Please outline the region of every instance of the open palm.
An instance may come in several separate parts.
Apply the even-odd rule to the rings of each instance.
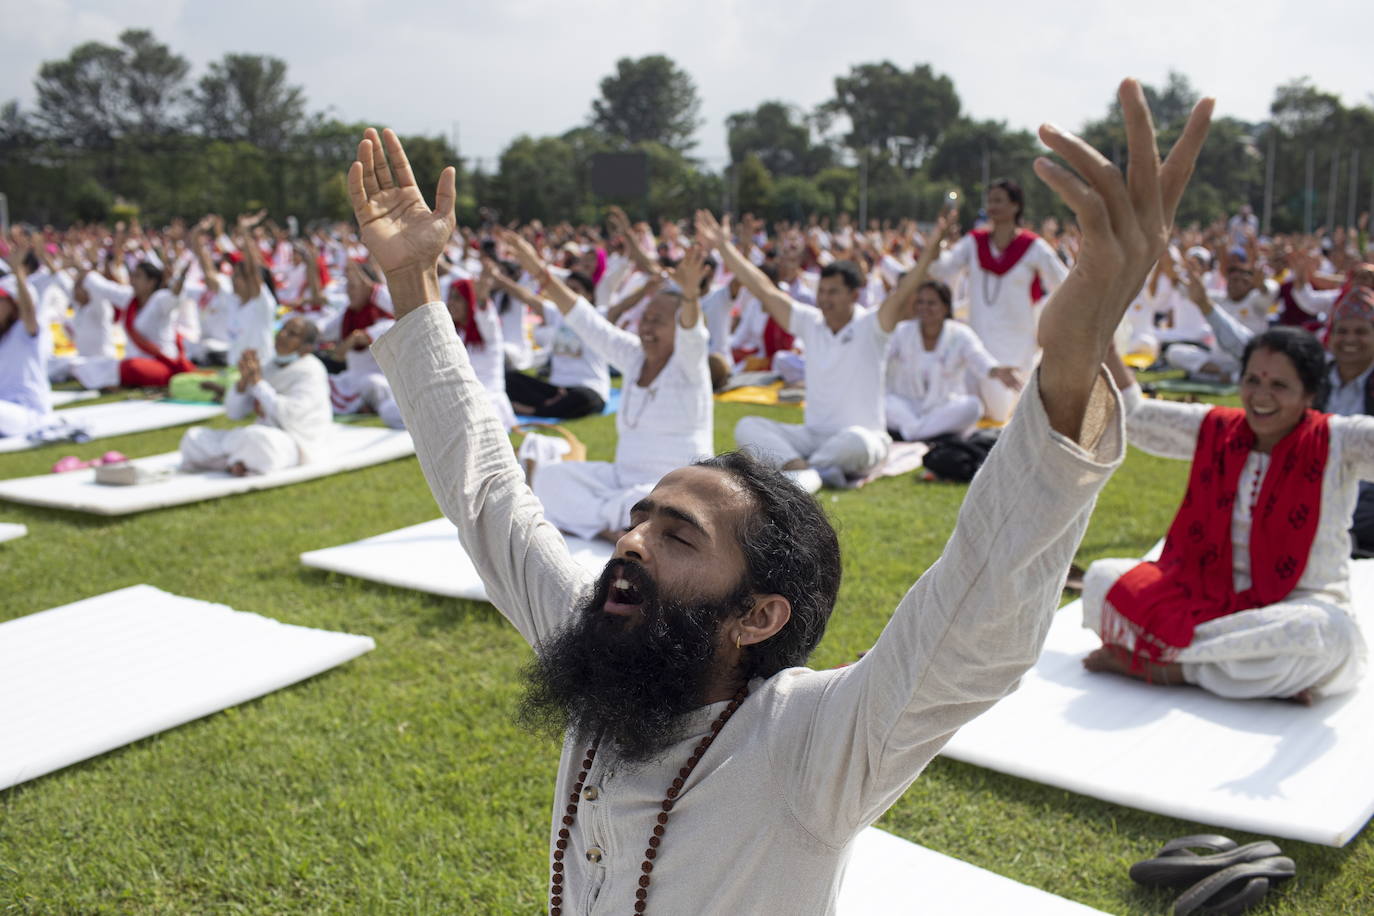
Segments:
[[[380,135],[370,127],[359,145],[357,158],[348,171],[348,188],[362,240],[383,271],[392,272],[414,267],[431,271],[454,232],[455,170],[449,166],[441,174],[435,196],[436,206],[432,211],[423,199],[400,141],[392,130],[387,129]]]

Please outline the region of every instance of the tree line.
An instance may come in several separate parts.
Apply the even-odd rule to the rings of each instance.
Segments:
[[[847,212],[880,219],[932,218],[950,190],[978,202],[990,178],[1011,177],[1022,183],[1032,219],[1067,215],[1031,172],[1031,162],[1044,151],[1032,133],[965,112],[952,79],[922,63],[906,69],[887,61],[855,65],[834,80],[834,96],[810,111],[777,99],[726,118],[729,165],[716,172],[692,156],[701,103],[692,77],[665,55],[621,59],[601,83],[585,120],[557,136],[517,136],[501,153],[493,169],[466,167],[446,137],[404,136],[421,187],[430,187],[444,164],[459,164],[459,219],[598,221],[605,205],[618,203],[638,218],[678,217],[696,207],[724,208],[792,221]],[[0,185],[15,219],[63,224],[140,216],[148,220],[262,208],[307,219],[346,219],[350,212],[341,177],[363,126],[310,110],[304,89],[290,81],[286,61],[263,55],[227,54],[193,81],[189,62],[145,29],[129,29],[112,45],[89,41],[39,68],[31,111],[12,101],[0,106]],[[1352,206],[1363,212],[1374,199],[1374,110],[1299,80],[1278,86],[1266,122],[1217,118],[1178,216],[1181,223],[1210,222],[1248,203],[1278,231],[1301,231],[1345,221]],[[593,194],[589,174],[593,155],[615,151],[642,151],[649,161],[650,191],[643,199],[606,199]],[[1164,85],[1146,87],[1165,148],[1176,137],[1198,95],[1185,75],[1172,72]],[[1080,131],[1092,145],[1124,158],[1124,127],[1114,99]]]

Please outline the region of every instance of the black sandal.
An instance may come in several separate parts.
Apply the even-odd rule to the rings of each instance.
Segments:
[[[1289,857],[1272,856],[1230,866],[1203,879],[1181,895],[1175,903],[1174,916],[1232,916],[1243,912],[1261,901],[1272,885],[1292,878],[1295,874],[1295,864]]]
[[[1260,841],[1240,846],[1228,838],[1220,835],[1193,835],[1173,840],[1163,846],[1154,858],[1138,862],[1131,866],[1129,874],[1134,881],[1148,886],[1185,888],[1230,867],[1278,856],[1282,853],[1278,846],[1269,841]],[[1210,855],[1197,855],[1195,849],[1212,850]]]

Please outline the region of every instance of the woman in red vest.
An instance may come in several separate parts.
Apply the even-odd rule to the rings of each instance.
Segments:
[[[1163,685],[1191,683],[1227,698],[1280,697],[1304,702],[1354,689],[1365,668],[1366,647],[1352,610],[1349,575],[1349,526],[1360,479],[1374,477],[1374,418],[1331,416],[1312,409],[1326,378],[1325,352],[1315,337],[1300,328],[1276,327],[1250,340],[1242,358],[1241,409],[1143,399],[1131,373],[1113,353],[1110,366],[1126,401],[1129,441],[1150,454],[1193,460],[1188,486],[1158,561],[1102,560],[1091,565],[1084,580],[1084,624],[1102,635],[1104,646],[1084,659],[1089,670],[1116,671]]]

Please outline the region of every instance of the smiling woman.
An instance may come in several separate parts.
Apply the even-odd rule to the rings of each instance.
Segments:
[[[1305,330],[1275,327],[1251,340],[1245,349],[1241,385],[1242,410],[1142,400],[1129,371],[1116,358],[1113,371],[1128,403],[1128,433],[1133,444],[1156,455],[1193,459],[1188,489],[1158,561],[1102,560],[1090,566],[1084,581],[1084,625],[1100,633],[1105,645],[1084,660],[1087,668],[1131,675],[1162,684],[1194,684],[1227,697],[1284,697],[1303,702],[1353,689],[1364,672],[1366,644],[1351,613],[1348,581],[1349,529],[1360,479],[1374,473],[1374,417],[1333,417],[1311,409],[1325,385],[1326,361],[1321,345]]]

